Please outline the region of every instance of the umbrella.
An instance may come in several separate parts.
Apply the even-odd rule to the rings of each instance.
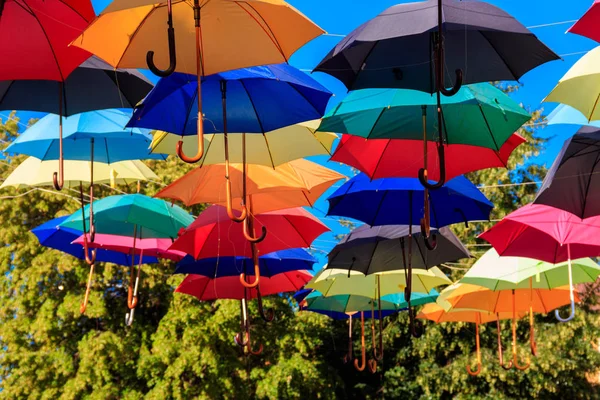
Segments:
[[[261,165],[251,164],[247,166],[247,177],[244,182],[243,164],[232,164],[229,176],[232,192],[228,195],[233,199],[243,202],[244,190],[244,184],[246,184],[246,195],[250,197],[256,214],[283,209],[304,206],[312,207],[318,198],[332,185],[345,176],[308,160],[300,159],[273,168]],[[217,164],[195,169],[158,192],[155,197],[175,199],[181,201],[188,206],[201,203],[216,203],[225,206],[230,205],[226,201],[226,192],[229,187],[222,182],[226,167],[222,164]],[[241,207],[237,201],[230,206],[240,211]],[[233,213],[231,208],[228,213]]]
[[[289,126],[259,135],[246,135],[235,133],[228,137],[230,162],[242,164],[243,158],[241,142],[244,136],[246,141],[246,156],[248,164],[269,166],[273,168],[287,162],[313,155],[331,155],[334,141],[338,138],[337,134],[316,131],[320,121],[315,120]],[[175,155],[174,149],[177,142],[183,140],[183,147],[186,153],[191,152],[197,152],[198,147],[196,138],[172,134],[162,131],[158,131],[153,134],[153,141],[151,146],[152,152]],[[204,139],[205,154],[200,162],[200,166],[224,163],[224,141],[225,135],[219,134],[205,134]]]
[[[600,121],[588,121],[586,117],[582,113],[576,109],[567,105],[560,104],[546,117],[547,125],[567,124],[574,125],[588,125],[600,128]]]
[[[504,365],[503,359],[501,338],[500,333],[500,320],[505,319],[510,319],[513,317],[512,312],[493,313],[481,310],[461,309],[454,309],[447,311],[437,304],[426,304],[416,318],[431,320],[436,323],[447,322],[467,322],[476,324],[476,342],[477,368],[474,372],[468,364],[466,368],[470,376],[477,376],[481,371],[481,358],[479,332],[479,324],[496,321],[497,325],[498,339],[498,351],[500,364]],[[526,313],[520,313],[516,315],[520,320]]]
[[[520,370],[526,370],[530,365],[529,361],[523,365],[519,365],[517,358],[516,338],[517,312],[530,311],[530,345],[532,354],[536,355],[536,346],[534,338],[533,312],[547,313],[557,308],[569,303],[570,299],[580,300],[573,296],[568,287],[549,289],[520,289],[493,291],[487,288],[479,286],[460,283],[447,288],[441,292],[438,301],[439,305],[450,304],[446,309],[477,309],[495,313],[513,312],[512,324],[513,344],[512,352],[514,357],[511,364],[502,367],[509,369],[513,366]]]
[[[534,200],[534,204],[543,204],[567,211],[581,218],[586,218],[600,215],[600,209],[598,205],[600,197],[600,182],[598,178],[600,155],[600,128],[590,127],[582,127],[576,134],[565,141],[561,151],[550,168]]]
[[[71,244],[83,233],[76,229],[67,228],[59,226],[70,216],[65,216],[53,219],[33,229],[32,233],[36,235],[41,245],[64,252],[82,260],[90,261],[90,273],[84,299],[80,307],[80,311],[83,315],[85,311],[91,287],[91,280],[93,276],[94,266],[94,262],[108,262],[120,265],[127,266],[131,261],[127,255],[116,251],[101,249],[93,250],[91,260],[88,250],[80,244]],[[134,258],[133,262],[141,264],[157,263],[159,259],[146,255],[139,255]]]
[[[135,249],[137,239],[154,238],[166,238],[175,239],[179,231],[192,223],[193,217],[179,207],[158,199],[151,198],[140,194],[130,194],[105,197],[97,201],[92,234],[93,233],[127,236],[135,238],[132,248]],[[66,219],[60,226],[76,229],[81,229],[85,234],[88,230],[85,223],[90,214],[90,204]],[[140,277],[141,267],[139,263],[135,280],[135,291],[133,270],[135,265],[133,255],[136,251],[132,249],[132,262],[130,268],[130,278],[128,290],[128,307],[133,310],[137,304],[137,289]],[[129,326],[132,322],[133,312],[126,321]],[[88,247],[84,240],[84,247]]]
[[[576,109],[582,113],[588,121],[600,120],[600,109],[598,109],[598,94],[600,91],[600,87],[598,83],[598,77],[600,74],[600,46],[591,50],[578,60],[559,81],[557,85],[543,101],[546,102],[555,102],[568,105]]]
[[[400,177],[417,177],[423,162],[423,140],[383,139],[366,139],[356,136],[344,134],[330,161],[340,162],[351,166],[363,172],[373,179]],[[447,146],[445,156],[447,181],[463,174],[487,168],[506,168],[511,153],[520,145],[527,140],[515,133],[503,144],[499,151],[488,148],[469,145],[456,144]],[[433,169],[427,173],[430,179],[439,179],[439,169]],[[428,140],[428,151],[435,151],[436,144]],[[402,157],[397,156],[402,153]]]
[[[349,34],[328,53],[315,69],[337,77],[351,90],[377,87],[382,88],[406,88],[435,93],[438,75],[436,59],[445,60],[442,78],[459,69],[463,72],[457,82],[472,83],[502,80],[517,80],[528,71],[542,64],[559,58],[518,21],[502,10],[490,4],[478,1],[462,2],[455,0],[430,0],[422,2],[399,4],[389,8],[376,17],[364,23]],[[445,46],[446,53],[439,56]]]
[[[98,162],[93,163],[86,161],[66,160],[65,185],[69,188],[79,187],[80,182],[90,183],[92,178],[95,183],[110,183],[112,187],[117,184],[123,184],[128,185],[136,181],[159,180],[158,176],[142,162],[138,160],[121,161],[110,164]],[[5,179],[0,188],[10,187],[21,188],[36,186],[52,186],[52,181],[46,171],[57,168],[58,160],[51,160],[43,161],[34,157],[29,157],[15,168],[13,172]]]
[[[58,146],[59,172],[54,174],[54,186],[58,191],[62,188],[64,181],[63,154],[61,146],[62,140],[63,117],[95,110],[115,108],[131,108],[147,94],[153,85],[138,71],[126,70],[115,70],[107,64],[95,57],[91,57],[72,73],[65,81],[55,82],[42,80],[10,81],[0,81],[0,109],[38,111],[58,114],[56,126],[58,133]],[[123,129],[124,123],[119,128]]]
[[[180,261],[187,257],[185,253],[167,250],[173,242],[171,239],[159,238],[149,238],[139,239],[132,237],[116,235],[102,234],[96,234],[94,242],[88,243],[88,247],[98,249],[103,249],[126,254],[143,254],[175,261]],[[84,244],[86,240],[86,236],[82,235],[71,242],[75,244]]]
[[[576,34],[587,37],[596,41],[600,43],[600,30],[597,23],[600,18],[600,0],[595,0],[590,8],[574,25],[570,27],[567,31],[568,32]]]
[[[252,349],[250,330],[250,321],[247,303],[250,298],[279,293],[282,292],[291,292],[300,289],[304,284],[310,280],[312,276],[306,271],[294,271],[278,274],[270,278],[264,277],[261,280],[260,292],[258,288],[248,288],[240,282],[240,278],[233,276],[229,276],[212,279],[208,277],[200,275],[188,275],[177,288],[175,292],[191,295],[202,301],[208,301],[223,298],[240,300],[242,317],[241,322],[242,332],[235,335],[235,342],[242,348],[246,347],[251,355],[259,355],[262,351],[263,347],[261,343],[256,351]]]
[[[90,0],[2,0],[0,4],[0,47],[10,55],[10,62],[3,62],[0,66],[0,80],[16,79],[20,80],[31,79],[62,81],[77,67],[91,55],[87,51],[69,46],[69,43],[81,33],[96,16]]]
[[[533,289],[549,289],[569,285],[567,274],[568,263],[564,262],[556,264],[549,263],[525,257],[500,257],[493,247],[477,260],[460,280],[461,283],[477,285],[495,290],[528,289],[531,283]],[[587,283],[594,282],[600,274],[600,266],[589,257],[571,261],[573,284]]]
[[[327,199],[329,203],[328,215],[352,218],[373,226],[405,224],[418,220],[423,214],[424,205],[423,194],[425,190],[416,178],[386,178],[371,181],[367,175],[361,173],[350,179],[339,188]],[[468,225],[468,221],[487,220],[494,205],[465,177],[459,176],[449,181],[439,190],[428,192],[429,201],[431,209],[431,224],[435,227],[442,227],[456,223],[464,223]]]
[[[251,257],[254,261],[254,272],[255,280],[251,285],[246,282],[244,273],[240,274],[239,280],[250,287],[255,287],[260,279],[260,266],[258,260],[258,253],[266,254],[285,249],[309,247],[314,240],[323,233],[329,230],[320,220],[302,208],[295,208],[265,213],[256,215],[257,228],[267,227],[272,232],[262,241],[253,246],[246,239],[243,233],[246,225],[241,226],[230,220],[225,207],[214,205],[209,207],[199,215],[192,225],[183,231],[179,237],[169,249],[183,251],[196,259],[226,256],[238,256]]]
[[[241,68],[260,65],[287,62],[292,53],[323,31],[295,9],[282,0],[253,0],[252,5],[223,0],[209,1],[200,6],[200,0],[194,0],[192,4],[185,2],[176,2],[173,6],[171,1],[156,3],[152,0],[140,1],[133,4],[127,0],[118,0],[112,2],[73,44],[99,56],[115,67],[143,68],[147,65],[155,74],[165,77],[176,71],[195,74],[197,91],[197,119],[198,153],[193,157],[188,157],[182,151],[181,143],[177,148],[178,157],[187,162],[198,162],[203,155],[202,92],[201,77]],[[159,32],[164,20],[168,20],[168,55],[163,51],[166,47],[165,37]],[[181,29],[176,44],[173,23],[174,17]],[[169,65],[166,71],[158,69],[154,61],[156,54],[158,64]],[[160,46],[156,53],[150,49],[156,45]],[[223,84],[223,97],[227,87]],[[192,14],[194,26],[192,30]]]
[[[506,216],[492,228],[479,236],[485,240],[491,243],[500,256],[512,256],[533,258],[552,263],[568,261],[568,268],[569,284],[571,295],[571,315],[564,320],[556,311],[556,317],[563,322],[570,320],[574,317],[575,311],[573,292],[571,260],[586,257],[594,257],[600,255],[600,216],[582,219],[568,212],[544,205],[538,204],[529,204]]]

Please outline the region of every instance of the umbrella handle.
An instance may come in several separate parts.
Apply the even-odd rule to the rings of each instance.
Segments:
[[[227,171],[226,181],[226,208],[228,216],[231,220],[235,222],[240,223],[247,219],[247,210],[246,206],[242,203],[241,208],[241,214],[238,218],[233,211],[232,198],[232,194],[231,183],[229,177],[229,171]],[[227,170],[229,165],[226,163]]]
[[[573,301],[571,303],[571,311],[568,317],[564,318],[561,317],[559,310],[555,310],[555,318],[561,322],[566,322],[570,321],[574,318],[575,314],[575,305]]]
[[[497,334],[498,352],[498,356],[500,365],[506,370],[510,370],[512,367],[512,361],[509,361],[509,362],[505,367],[503,357],[502,340],[500,330],[501,332],[499,315],[497,314],[496,313],[497,318],[496,323],[497,321]]]
[[[89,265],[93,265],[96,261],[97,249],[92,249],[91,252],[91,258],[87,239],[87,236],[84,232],[84,247],[83,245],[84,251],[84,256],[85,260]]]
[[[241,327],[242,331],[238,333],[234,336],[234,340],[237,345],[241,347],[245,347],[248,343],[248,338],[246,334],[248,330],[247,327],[247,321],[246,317],[247,313],[245,306],[246,299],[245,298],[240,301],[241,317]]]
[[[466,229],[470,228],[469,227],[469,222],[464,212],[459,208],[455,208],[454,211],[458,213],[462,216],[465,226]]]
[[[131,326],[133,323],[134,319],[134,315],[135,309],[131,309],[129,313],[126,313],[125,320],[127,326]]]
[[[88,301],[91,288],[92,276],[93,278],[94,270],[94,263],[90,263],[90,270],[87,283],[84,299],[80,306],[80,313],[83,314],[85,313]],[[94,253],[94,258],[95,256],[95,251]]]
[[[435,250],[437,247],[437,236],[435,233],[431,234],[425,233],[427,232],[425,224],[425,219],[421,219],[420,223],[421,227],[421,232],[426,248],[431,251]]]
[[[257,300],[259,313],[262,319],[267,323],[273,321],[274,317],[274,309],[272,308],[268,308],[266,312],[266,314],[263,307],[262,296],[258,287],[257,288]]]
[[[248,283],[246,280],[246,273],[241,273],[239,277],[240,277],[240,281],[243,286],[248,289],[257,287],[260,281],[260,269],[259,260],[255,244],[251,242],[252,255],[252,259],[253,259],[255,279],[253,283]]]
[[[130,284],[128,292],[128,308],[133,309],[138,305],[138,290],[140,279],[141,270],[141,266],[143,261],[143,249],[139,257],[139,261],[135,281],[135,285],[132,294],[131,291],[131,278],[130,280]]]
[[[248,337],[246,333],[244,332],[239,332],[234,336],[234,340],[237,345],[241,347],[243,347],[247,346],[248,342]],[[242,338],[243,336],[243,340]]]
[[[257,350],[252,350],[251,337],[249,330],[247,333],[247,346],[248,352],[252,355],[253,355],[257,356],[261,354],[263,350],[263,346],[262,343],[259,343],[259,346]]]
[[[253,234],[254,234],[253,229],[249,226],[250,220],[249,222],[247,217],[246,220],[243,226],[243,234],[246,239],[247,240],[252,243],[259,243],[263,241],[266,237],[267,233],[267,230],[265,226],[261,226],[261,235],[258,237],[254,237]]]
[[[467,363],[466,369],[469,375],[472,376],[476,376],[480,374],[482,369],[481,355],[480,346],[479,327],[479,323],[476,323],[476,348],[477,364],[477,368],[476,370],[472,370],[470,365],[468,364]]]
[[[516,331],[517,325],[515,303],[515,293],[513,289],[513,307],[512,330],[512,350],[513,358],[512,362],[515,368],[521,371],[528,369],[530,365],[529,359],[525,365],[519,365],[517,357],[517,338]]]
[[[530,347],[531,353],[535,358],[537,355],[537,344],[535,339],[534,324],[534,317],[532,309],[532,307],[530,307]]]
[[[411,292],[407,286],[404,291],[404,297],[408,304],[409,322],[411,334],[414,338],[420,338],[424,332],[424,328],[423,324],[421,320],[415,318],[415,313],[411,306],[410,300],[411,296]]]
[[[368,366],[369,372],[372,372],[370,373],[375,374],[377,371],[377,361],[372,359],[369,359],[367,364]]]
[[[573,319],[575,315],[575,305],[573,289],[572,274],[572,268],[570,250],[570,246],[567,247],[568,253],[568,271],[569,279],[570,297],[570,301],[571,311],[569,316],[565,318],[561,317],[559,310],[555,310],[555,317],[561,322],[567,322]]]
[[[365,347],[364,326],[364,312],[361,311],[361,362],[359,366],[359,360],[357,359],[354,360],[354,365],[357,370],[361,372],[366,368],[366,352]]]
[[[435,190],[441,188],[445,183],[446,179],[445,156],[445,150],[443,144],[438,144],[437,148],[439,161],[440,173],[440,179],[437,183],[433,184],[428,183],[427,175],[427,171],[423,168],[419,169],[419,173],[418,173],[420,184],[421,182],[422,186],[430,190]]]
[[[156,75],[162,77],[167,77],[172,74],[175,70],[176,66],[176,62],[175,39],[174,30],[172,18],[172,9],[171,0],[167,0],[168,14],[168,36],[169,58],[169,67],[165,70],[159,70],[154,63],[154,51],[148,51],[146,55],[146,62],[150,70]]]
[[[204,140],[203,135],[198,134],[198,150],[195,156],[189,157],[183,153],[183,141],[178,141],[176,148],[176,153],[181,160],[187,163],[192,164],[198,162],[203,157],[204,153]]]
[[[64,168],[63,145],[63,117],[63,84],[61,81],[59,84],[59,167],[59,171],[53,173],[53,185],[56,190],[61,190],[64,185]]]
[[[349,326],[348,347],[348,352],[343,358],[343,362],[346,363],[353,360],[353,351],[352,330],[352,315],[349,315]]]
[[[463,72],[460,68],[455,70],[455,75],[456,77],[455,82],[452,88],[451,89],[447,89],[445,88],[443,75],[442,74],[441,80],[441,84],[439,88],[440,91],[444,96],[449,97],[456,95],[461,88],[462,87],[463,79]]]

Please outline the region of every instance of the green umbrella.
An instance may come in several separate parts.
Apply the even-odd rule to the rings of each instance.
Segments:
[[[140,279],[142,252],[136,275],[134,279],[134,263],[136,240],[148,238],[177,238],[179,230],[186,227],[193,222],[194,218],[187,212],[181,208],[161,200],[138,194],[110,196],[94,202],[95,211],[92,211],[94,227],[90,233],[90,239],[93,243],[95,233],[133,237],[132,260],[130,268],[130,277],[128,289],[128,307],[132,310],[126,318],[127,325],[131,325],[133,318],[133,311],[137,304],[137,291]],[[85,222],[89,217],[92,204],[83,207],[83,212],[77,211],[58,226],[89,232]],[[84,234],[84,246],[86,255],[88,251],[87,238]],[[91,284],[91,273],[88,282],[88,291]]]
[[[438,137],[436,103],[436,97],[424,92],[401,89],[366,89],[350,92],[341,103],[324,117],[317,131],[342,132],[371,139],[400,139],[423,140],[423,112],[425,112],[427,126],[436,128],[427,131],[427,140],[433,141]],[[488,148],[499,151],[501,146],[517,129],[532,117],[523,108],[500,90],[487,83],[465,85],[454,97],[443,97],[442,107],[446,134],[445,144],[464,144]]]
[[[469,270],[460,281],[461,282],[485,287],[495,291],[501,290],[524,289],[530,289],[530,283],[533,289],[551,289],[563,286],[569,285],[568,262],[553,264],[533,259],[521,257],[500,257],[493,247],[485,253]],[[572,261],[572,275],[574,284],[594,282],[600,274],[600,266],[589,257]]]

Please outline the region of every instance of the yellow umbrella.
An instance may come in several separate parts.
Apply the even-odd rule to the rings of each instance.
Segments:
[[[149,68],[158,76],[167,76],[175,71],[195,74],[197,78],[198,94],[198,151],[194,157],[187,157],[182,150],[182,146],[178,146],[177,153],[182,160],[192,163],[199,161],[203,153],[203,138],[201,76],[247,67],[287,62],[292,54],[306,43],[325,32],[283,0],[203,0],[184,1],[172,0],[163,1],[149,0],[114,0],[72,44],[95,54],[116,68]],[[168,36],[162,34],[166,20],[168,25]],[[155,62],[160,65],[169,67],[165,70],[157,69]],[[175,25],[179,33],[175,38]]]
[[[486,311],[471,309],[454,309],[447,311],[438,304],[431,303],[425,305],[417,317],[418,318],[430,320],[437,323],[446,322],[467,322],[476,324],[476,342],[477,368],[474,372],[469,365],[466,366],[467,372],[472,376],[480,375],[481,369],[481,358],[479,332],[479,324],[496,321],[497,325],[498,349],[499,360],[501,365],[504,365],[503,360],[502,345],[500,333],[500,320],[507,319],[511,319],[513,316],[512,312],[493,313]],[[517,318],[521,318],[527,314],[524,312],[519,312]]]
[[[307,206],[312,207],[318,198],[337,181],[346,176],[308,160],[301,159],[282,164],[275,168],[251,164],[247,166],[247,179],[244,180],[243,164],[231,164],[229,180],[222,180],[226,169],[224,164],[216,164],[195,169],[158,192],[155,197],[181,200],[187,206],[202,203],[212,203],[227,206],[229,215],[234,215],[232,209],[240,210],[245,190],[248,197],[248,203],[253,203],[253,212],[257,214],[289,208]],[[226,201],[226,197],[241,200],[232,204]],[[229,197],[225,194],[230,190]]]
[[[263,135],[255,134],[246,135],[246,163],[251,164],[257,164],[274,167],[287,162],[313,155],[331,155],[333,143],[338,138],[337,134],[326,132],[316,132],[321,120],[315,120],[293,125],[269,132]],[[197,140],[192,136],[181,136],[160,131],[154,133],[151,148],[152,153],[176,155],[174,150],[177,143],[183,139],[183,148],[186,153],[196,153],[198,149]],[[204,139],[204,145],[205,151],[200,164],[204,165],[219,164],[225,162],[224,153],[224,145],[225,135],[219,134],[205,134]],[[242,134],[229,133],[228,137],[229,145],[229,161],[235,163],[242,163],[243,159],[242,146]]]
[[[93,181],[97,183],[110,183],[112,187],[117,184],[129,184],[133,182],[152,179],[159,180],[158,176],[141,161],[137,160],[116,162],[111,164],[96,162],[92,163],[88,161],[65,160],[65,186],[70,188],[79,187],[81,182],[90,183],[93,169]],[[53,180],[48,178],[48,171],[58,168],[58,160],[43,161],[33,157],[29,157],[16,168],[6,179],[2,184],[0,188],[10,187],[21,188],[35,186],[53,186]]]
[[[590,51],[574,64],[564,76],[559,80],[558,84],[544,100],[544,102],[556,102],[566,104],[578,110],[585,115],[588,121],[600,120],[600,109],[599,105],[600,91],[600,46]]]

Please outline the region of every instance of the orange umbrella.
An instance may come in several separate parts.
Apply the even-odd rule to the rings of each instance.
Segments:
[[[181,201],[187,206],[202,203],[210,203],[228,206],[227,197],[240,200],[233,203],[228,209],[228,214],[233,215],[233,209],[242,210],[241,202],[244,202],[244,189],[253,205],[253,212],[257,214],[289,208],[308,206],[312,207],[318,198],[337,181],[345,176],[311,161],[300,159],[280,165],[275,168],[254,164],[247,164],[247,179],[243,180],[243,164],[231,164],[229,180],[223,180],[226,168],[224,164],[214,164],[195,169],[158,192],[155,197],[174,199]],[[226,191],[230,192],[228,197]]]

